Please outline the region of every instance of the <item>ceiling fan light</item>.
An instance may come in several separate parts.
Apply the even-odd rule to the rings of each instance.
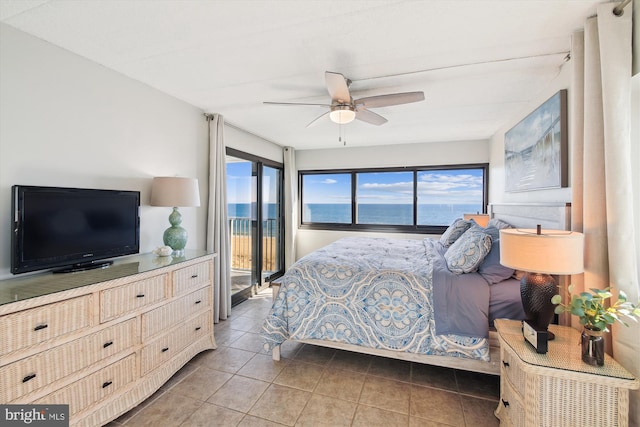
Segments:
[[[336,123],[341,124],[345,124],[350,122],[355,119],[355,111],[348,106],[339,106],[333,107],[329,115],[331,120]]]

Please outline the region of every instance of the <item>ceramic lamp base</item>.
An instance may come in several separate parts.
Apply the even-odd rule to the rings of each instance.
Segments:
[[[176,207],[174,207],[172,212],[169,217],[169,221],[171,225],[163,234],[163,240],[165,245],[170,247],[179,254],[183,252],[187,242],[188,235],[187,230],[180,226],[181,222],[182,222],[181,215]]]
[[[558,293],[558,287],[554,278],[548,274],[534,273],[525,273],[521,280],[520,287],[521,297],[524,310],[527,320],[539,329],[546,330],[553,317],[555,306],[551,303],[551,298]],[[548,340],[552,340],[554,337],[552,333],[548,332]]]

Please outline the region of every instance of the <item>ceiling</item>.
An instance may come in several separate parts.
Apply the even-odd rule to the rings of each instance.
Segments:
[[[530,102],[538,100],[558,75],[570,49],[571,36],[604,0],[447,0],[178,0],[149,1],[1,0],[0,21],[87,58],[209,112],[222,114],[227,122],[279,144],[302,149],[340,147],[339,136],[350,146],[486,139],[524,113]],[[426,101],[372,110],[389,120],[379,127],[358,120],[340,127],[326,117],[307,128],[309,123],[327,110],[320,106],[265,106],[262,101],[330,103],[323,72],[340,72],[353,81],[350,87],[353,98],[399,92],[424,91]]]

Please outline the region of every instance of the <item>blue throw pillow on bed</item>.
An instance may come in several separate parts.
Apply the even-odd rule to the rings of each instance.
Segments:
[[[459,218],[454,221],[440,237],[440,242],[444,247],[448,247],[461,237],[472,225],[472,220],[466,220]]]
[[[480,265],[478,269],[478,272],[490,285],[495,284],[508,279],[512,277],[514,273],[514,269],[506,267],[500,264],[500,242],[498,238],[492,241],[491,250]]]
[[[513,228],[513,226],[499,219],[495,218],[491,218],[487,224],[487,228],[490,227],[494,227],[500,230],[500,229],[504,229]]]
[[[468,273],[476,271],[491,249],[492,243],[492,238],[481,226],[474,224],[458,239],[448,248],[444,256],[450,271],[456,274]]]

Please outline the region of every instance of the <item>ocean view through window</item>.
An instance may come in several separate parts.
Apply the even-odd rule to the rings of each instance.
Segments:
[[[487,164],[462,167],[414,168],[342,171],[300,172],[301,215],[302,227],[374,230],[379,229],[414,232],[440,232],[464,213],[483,213],[487,204]]]

